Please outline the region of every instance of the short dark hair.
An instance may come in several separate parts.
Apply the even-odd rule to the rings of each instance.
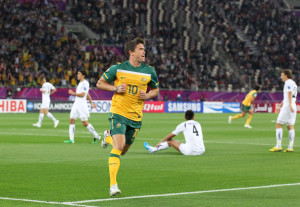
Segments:
[[[191,110],[187,110],[185,113],[185,119],[188,120],[189,120],[193,119],[194,115],[194,112]]]
[[[81,70],[77,71],[79,72],[83,75],[84,75],[86,79],[87,75],[87,74],[85,70]]]
[[[258,91],[259,90],[262,88],[258,85],[257,84],[254,88],[254,90]]]
[[[288,69],[284,69],[286,70],[282,70],[281,73],[285,73],[283,74],[288,75],[286,76],[290,79],[292,79],[292,70]]]
[[[45,74],[43,74],[40,76],[40,80],[43,81],[45,79],[47,82],[47,78]]]
[[[130,54],[129,55],[129,51],[134,51],[136,47],[139,44],[143,44],[144,46],[144,41],[145,43],[144,39],[138,37],[130,41],[125,44],[125,50],[124,48],[125,54],[128,58]]]

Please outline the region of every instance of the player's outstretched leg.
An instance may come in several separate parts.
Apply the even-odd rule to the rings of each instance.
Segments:
[[[149,143],[145,142],[144,143],[144,147],[148,150],[149,154],[150,152],[151,154],[156,152],[157,150],[157,148],[156,147],[152,147]]]
[[[101,136],[99,136],[91,124],[89,123],[86,127],[89,131],[92,135],[93,133],[94,139],[92,143],[97,143],[101,138]]]
[[[144,143],[144,147],[150,152],[148,153],[153,153],[159,151],[164,150],[170,147],[167,141],[161,143],[156,147],[154,147],[150,145],[146,142]]]

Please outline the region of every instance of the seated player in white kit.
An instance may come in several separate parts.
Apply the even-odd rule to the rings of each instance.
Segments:
[[[33,126],[38,127],[40,128],[42,124],[42,121],[44,117],[44,114],[46,114],[49,118],[53,120],[55,129],[58,126],[59,122],[49,111],[50,103],[50,95],[51,95],[56,92],[56,89],[51,83],[47,82],[45,75],[42,75],[40,79],[41,79],[42,88],[40,90],[42,93],[42,104],[40,110],[39,119],[37,123],[33,124]]]
[[[97,143],[101,138],[97,133],[93,127],[88,121],[88,119],[90,115],[87,103],[87,97],[93,109],[97,106],[93,103],[91,98],[88,92],[89,92],[89,83],[86,79],[85,81],[86,73],[83,69],[82,71],[78,71],[77,75],[77,79],[81,82],[77,85],[76,92],[70,89],[68,94],[76,96],[75,100],[70,113],[69,136],[69,140],[63,141],[66,143],[74,143],[75,125],[75,121],[78,117],[79,118],[81,119],[82,123],[89,131],[94,137],[94,141],[91,143]]]
[[[150,145],[146,142],[144,144],[145,148],[151,153],[152,153],[169,148],[171,146],[173,147],[184,155],[202,155],[205,151],[205,146],[204,148],[202,129],[200,123],[194,120],[194,113],[192,110],[188,110],[187,112],[186,110],[185,117],[186,121],[178,125],[175,130],[171,133],[169,134],[163,139],[154,147]],[[178,141],[172,140],[172,138],[179,134],[179,133],[183,132],[186,142],[187,143],[182,143]]]
[[[292,152],[294,151],[293,147],[295,136],[295,132],[294,127],[296,119],[297,111],[296,105],[297,91],[297,87],[296,83],[292,80],[292,74],[291,70],[284,70],[282,71],[281,72],[281,78],[284,83],[283,94],[283,100],[282,102],[276,110],[276,112],[280,111],[277,119],[276,126],[276,142],[277,140],[276,146],[269,150],[271,152],[278,152],[282,151],[282,147],[281,144],[283,135],[283,131],[282,128],[285,123],[289,132],[289,144],[288,148],[283,151],[286,152]]]

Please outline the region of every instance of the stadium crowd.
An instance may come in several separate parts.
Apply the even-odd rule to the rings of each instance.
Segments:
[[[146,62],[154,67],[158,75],[161,88],[201,90],[212,90],[216,87],[226,90],[229,84],[234,85],[233,89],[239,89],[244,85],[242,81],[261,84],[264,90],[272,90],[278,78],[278,69],[287,68],[293,69],[296,81],[300,82],[299,57],[299,21],[293,13],[282,11],[280,4],[266,3],[256,0],[244,0],[241,8],[228,1],[217,0],[213,1],[203,0],[201,8],[193,8],[192,14],[195,20],[203,23],[204,27],[203,33],[204,37],[214,36],[218,38],[218,46],[225,51],[229,59],[237,66],[240,79],[234,78],[215,57],[213,47],[209,44],[203,44],[200,50],[193,46],[186,52],[178,43],[183,31],[174,30],[169,22],[158,22],[159,27],[153,32],[150,37],[145,34],[145,29],[141,29],[144,21],[136,21],[136,12],[147,14],[146,5],[147,1],[141,0],[138,9],[134,9],[128,0],[128,6],[132,8],[125,10],[121,0],[109,1],[92,0],[84,1],[78,1],[69,11],[61,9],[55,4],[38,1],[34,2],[28,1],[9,0],[0,2],[0,86],[16,85],[35,87],[40,83],[39,77],[40,73],[47,73],[50,78],[50,82],[57,86],[68,87],[77,85],[76,74],[78,70],[85,69],[89,75],[89,80],[93,86],[105,70],[114,63],[123,61],[127,58],[122,55],[122,45],[128,40],[138,36],[146,39],[147,54]],[[100,40],[80,39],[70,31],[66,32],[63,22],[74,22],[81,21],[99,35]],[[247,45],[237,35],[234,26],[239,27],[259,49],[259,54],[252,53]],[[159,38],[175,40],[170,44],[158,44]],[[281,90],[280,85],[276,83],[276,89]],[[180,5],[184,7],[187,2],[183,1]],[[58,22],[62,22],[62,26],[58,29]]]

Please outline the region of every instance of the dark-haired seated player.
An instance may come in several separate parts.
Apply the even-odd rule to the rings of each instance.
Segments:
[[[171,133],[169,134],[163,139],[154,147],[150,145],[146,142],[144,144],[145,148],[151,153],[154,153],[158,151],[164,150],[170,147],[171,146],[173,147],[184,155],[202,155],[205,151],[205,146],[204,146],[202,130],[200,123],[194,120],[194,113],[192,110],[188,110],[187,112],[186,110],[185,117],[186,121],[178,125],[175,130]],[[187,143],[182,143],[178,141],[173,140],[172,138],[179,134],[179,133],[183,132],[186,142]]]

